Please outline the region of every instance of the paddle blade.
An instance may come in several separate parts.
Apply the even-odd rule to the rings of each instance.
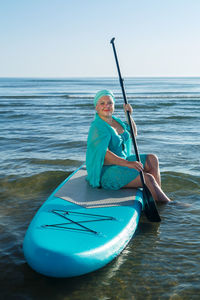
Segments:
[[[149,190],[145,184],[143,190],[144,207],[144,211],[146,216],[149,221],[154,222],[161,222],[161,219],[158,212],[155,201],[152,196],[151,192]]]

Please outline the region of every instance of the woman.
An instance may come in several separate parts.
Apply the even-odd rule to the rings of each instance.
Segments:
[[[115,100],[113,93],[108,90],[102,90],[97,93],[94,99],[94,103],[96,111],[96,115],[94,120],[91,125],[88,136],[87,146],[86,161],[87,172],[88,174],[87,179],[91,186],[96,187],[101,187],[105,189],[135,188],[142,187],[139,171],[143,171],[146,184],[155,200],[158,202],[170,202],[170,200],[161,189],[159,165],[157,157],[153,154],[144,154],[140,155],[141,162],[136,161],[135,155],[131,155],[131,138],[129,132],[129,126],[124,122],[114,116],[113,117]],[[123,106],[125,111],[129,111],[132,115],[132,106],[128,104]],[[137,135],[137,129],[135,123],[131,116],[134,133]]]

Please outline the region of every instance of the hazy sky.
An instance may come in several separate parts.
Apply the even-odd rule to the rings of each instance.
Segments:
[[[0,0],[0,77],[84,77],[117,76],[116,68],[110,40],[114,35],[123,77],[130,76],[200,76],[200,0]]]

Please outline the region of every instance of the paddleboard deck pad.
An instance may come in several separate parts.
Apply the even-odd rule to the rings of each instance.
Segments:
[[[38,211],[31,222],[25,236],[23,245],[24,255],[29,265],[36,271],[44,275],[52,277],[71,277],[83,275],[103,267],[116,257],[123,250],[134,234],[138,224],[143,205],[142,191],[138,189],[123,189],[115,191],[106,190],[99,188],[92,188],[86,180],[87,173],[84,165],[82,166],[66,179],[50,196],[44,203]]]

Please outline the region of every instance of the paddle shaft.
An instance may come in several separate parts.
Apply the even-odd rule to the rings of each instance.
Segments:
[[[114,42],[115,38],[114,37],[111,41],[111,42],[113,49],[114,54],[117,67],[119,77],[120,85],[121,87],[124,100],[124,103],[127,104],[129,104],[128,103],[124,86],[124,82],[122,78],[120,69],[117,55]],[[134,132],[133,127],[131,120],[130,112],[129,111],[125,112],[127,113],[128,122],[130,127],[130,131],[133,144],[136,156],[137,161],[140,162],[140,158],[139,154],[136,140]],[[144,175],[142,171],[140,171],[141,183],[142,181],[143,189],[145,185]]]

